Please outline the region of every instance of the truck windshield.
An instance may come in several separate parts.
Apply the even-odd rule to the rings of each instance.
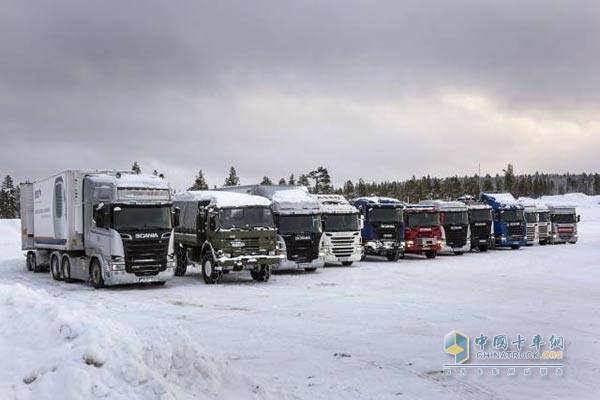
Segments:
[[[557,223],[574,223],[576,222],[576,218],[575,214],[554,214],[551,216],[552,222]]]
[[[539,222],[550,222],[550,214],[547,212],[542,212],[538,214],[539,216]]]
[[[422,213],[414,213],[408,215],[408,227],[431,227],[438,226],[440,223],[439,213],[424,212]]]
[[[504,221],[508,222],[515,221],[523,221],[524,219],[523,210],[504,210],[501,214],[501,220]]]
[[[219,213],[219,224],[222,229],[246,229],[263,227],[264,228],[274,228],[274,223],[271,211],[268,207],[242,207],[240,208],[229,208],[221,209]]]
[[[279,232],[283,234],[290,233],[316,232],[315,233],[321,232],[321,220],[320,215],[281,215],[279,218]]]
[[[526,213],[525,216],[527,222],[529,223],[533,223],[537,222],[537,214],[535,213]]]
[[[468,215],[467,211],[463,211],[465,212],[445,212],[444,215],[444,223],[447,224],[451,224],[458,225],[467,224],[468,222]]]
[[[492,216],[491,209],[473,209],[475,210],[470,210],[470,217],[471,221],[477,222],[486,221],[490,221],[492,220]]]
[[[402,216],[402,210],[395,208],[373,208],[369,210],[368,219],[372,222],[397,222],[401,220]]]
[[[113,226],[115,230],[133,230],[156,229],[161,229],[170,230],[172,226],[171,215],[171,206],[117,206],[113,208]]]
[[[357,214],[328,214],[323,216],[323,225],[324,231],[332,232],[353,231],[359,231],[359,220]]]

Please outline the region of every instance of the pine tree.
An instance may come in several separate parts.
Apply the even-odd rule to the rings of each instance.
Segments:
[[[271,185],[273,184],[271,180],[268,176],[264,176],[260,184],[263,185]]]
[[[367,186],[362,178],[359,178],[359,180],[357,186],[357,191],[359,196],[367,196],[368,194],[368,190]]]
[[[187,190],[208,190],[208,185],[204,178],[203,171],[199,170],[198,174],[195,179],[194,184]]]
[[[131,168],[131,169],[134,173],[139,174],[141,173],[141,169],[137,161],[134,161],[134,163]]]
[[[228,176],[225,180],[224,186],[238,186],[240,181],[235,168],[232,165],[229,170]]]
[[[285,178],[282,178],[278,181],[278,185],[286,185],[286,181]]]
[[[19,215],[17,195],[18,192],[14,185],[11,175],[7,175],[0,186],[0,218],[15,218]]]
[[[343,188],[343,194],[346,196],[350,197],[354,195],[354,190],[355,190],[353,182],[350,180],[349,180],[345,182]]]
[[[492,175],[487,174],[486,175],[484,178],[482,186],[482,191],[485,192],[494,192],[494,182],[491,176]]]
[[[296,185],[296,181],[293,173],[292,173],[289,178],[288,181],[288,185]]]
[[[504,174],[504,189],[505,191],[510,193],[514,193],[515,189],[515,178],[514,174],[513,165],[509,163],[507,166],[507,168],[503,170]]]
[[[320,166],[314,170],[309,173],[309,177],[315,181],[315,185],[313,191],[315,193],[331,193],[333,189],[331,185],[331,179],[327,170],[325,167]]]
[[[310,185],[309,179],[307,175],[303,174],[301,174],[298,180],[298,185],[309,187]]]

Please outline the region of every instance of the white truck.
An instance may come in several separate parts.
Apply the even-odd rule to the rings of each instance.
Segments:
[[[550,234],[552,227],[550,217],[550,212],[549,208],[545,205],[538,202],[537,201],[536,206],[538,217],[538,236],[540,245],[544,245],[548,243]]]
[[[342,195],[326,194],[318,194],[313,196],[317,199],[320,206],[322,215],[322,224],[324,233],[322,237],[320,247],[326,264],[335,263],[340,263],[345,266],[350,266],[353,262],[362,260],[362,241],[360,231],[362,227],[362,220],[360,217],[358,209],[352,205]]]
[[[576,243],[578,239],[578,233],[577,224],[580,220],[580,216],[576,214],[576,209],[574,206],[564,205],[554,205],[548,204],[550,215],[551,225],[551,229],[549,237],[549,242],[553,244],[560,243]]]
[[[518,203],[523,206],[524,216],[526,224],[526,242],[527,246],[531,246],[539,242],[539,234],[538,221],[539,217],[538,212],[538,208],[534,200],[526,197],[522,197],[518,199]]]
[[[441,252],[444,253],[452,253],[456,255],[461,255],[471,250],[471,235],[469,219],[469,208],[462,202],[456,201],[430,200],[420,201],[421,205],[433,206],[436,210],[440,212],[442,225],[442,238],[443,242]]]
[[[321,209],[318,202],[308,191],[305,186],[285,185],[246,185],[224,187],[217,190],[230,191],[262,196],[270,200],[274,218],[278,233],[278,251],[286,257],[277,265],[276,269],[302,269],[311,272],[324,266],[324,259],[319,247],[321,241],[322,231]]]
[[[79,280],[88,281],[96,288],[111,285],[142,283],[163,284],[173,277],[176,263],[174,254],[173,225],[177,223],[178,216],[173,212],[169,185],[164,179],[150,175],[136,174],[126,171],[100,170],[68,170],[36,182],[21,184],[21,204],[22,248],[26,253],[27,269],[38,272],[49,267],[53,279],[66,281]]]

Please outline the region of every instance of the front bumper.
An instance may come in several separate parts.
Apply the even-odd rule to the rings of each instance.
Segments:
[[[161,282],[166,282],[174,277],[174,267],[167,267],[165,271],[162,271],[155,275],[143,276],[137,276],[133,273],[129,273],[125,271],[104,271],[104,282],[106,286],[121,285],[142,283]]]
[[[253,270],[260,265],[269,265],[273,268],[282,261],[284,257],[281,255],[257,255],[249,256],[243,255],[245,256],[229,257],[221,257],[217,259],[217,269],[238,271],[245,270]]]
[[[320,257],[310,262],[298,262],[284,258],[280,263],[273,267],[273,269],[278,270],[295,270],[308,269],[321,268],[325,265],[324,258]]]
[[[464,246],[458,247],[452,247],[446,244],[444,244],[441,248],[440,252],[445,253],[463,252],[467,252],[471,250],[471,241],[467,240],[466,244]]]
[[[578,235],[577,234],[569,235],[564,235],[552,234],[548,236],[548,240],[552,243],[576,243],[578,239]]]
[[[390,241],[367,241],[364,245],[364,251],[366,255],[386,256],[390,254],[398,252],[402,252],[404,248],[404,242]]]
[[[348,256],[341,257],[329,252],[325,252],[323,257],[324,263],[351,262],[356,262],[361,260],[362,256],[362,249],[358,247],[352,254]]]
[[[527,245],[527,241],[525,238],[521,239],[501,238],[496,238],[495,245],[497,247],[504,247],[521,246],[525,246]]]

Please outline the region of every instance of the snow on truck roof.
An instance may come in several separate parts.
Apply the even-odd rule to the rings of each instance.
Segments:
[[[432,206],[436,208],[441,211],[445,211],[449,212],[454,211],[466,211],[468,210],[467,206],[463,203],[459,201],[455,201],[433,200],[424,200],[419,203],[419,205]]]
[[[313,196],[318,200],[322,213],[358,213],[358,209],[349,203],[347,199],[343,196],[339,195],[325,194],[317,194]]]
[[[363,202],[373,204],[398,204],[402,205],[403,203],[397,199],[393,198],[378,196],[368,196],[364,197],[360,197],[355,199],[355,202]]]
[[[148,174],[138,174],[126,172],[126,173],[121,172],[114,175],[116,184],[118,188],[142,188],[161,189],[168,190],[170,189],[169,184],[165,179],[160,177]]]
[[[512,194],[508,193],[483,193],[481,194],[494,200],[505,205],[517,205],[519,204]]]
[[[240,207],[263,206],[270,206],[271,202],[265,197],[247,194],[233,192],[204,190],[206,191],[188,191],[175,194],[174,200],[178,202],[206,201],[210,201],[213,206],[220,207]]]

